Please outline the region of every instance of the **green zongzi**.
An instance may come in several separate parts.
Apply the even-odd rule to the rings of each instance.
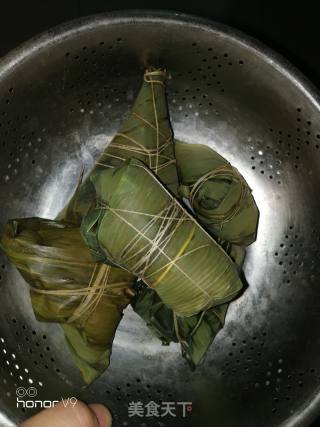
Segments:
[[[176,194],[178,190],[178,179],[174,155],[173,136],[169,118],[166,95],[166,87],[167,73],[161,69],[150,68],[145,71],[143,82],[132,109],[121,125],[119,130],[98,159],[92,173],[105,168],[113,168],[120,165],[126,160],[132,158],[138,158],[147,165],[172,192]],[[85,179],[83,183],[81,174],[79,185],[68,205],[59,215],[58,219],[67,219],[77,223],[81,223],[82,218],[87,212],[95,197],[95,190],[89,178]]]
[[[176,316],[174,312],[164,304],[156,292],[148,287],[142,282],[138,282],[134,285],[136,294],[131,300],[131,304],[134,310],[146,323],[153,334],[161,340],[164,345],[168,345],[172,342],[179,342],[181,345],[182,355],[187,361],[192,370],[200,363],[217,334],[223,326],[225,317],[229,304],[224,304],[208,309],[190,317]],[[225,242],[219,242],[235,263],[240,272],[245,254],[244,248]]]
[[[106,255],[106,259],[136,275],[157,292],[164,303],[178,315],[188,317],[214,306],[230,301],[237,295],[242,286],[236,266],[231,259],[209,234],[200,227],[195,220],[163,186],[152,172],[140,161],[133,159],[115,169],[110,169],[96,173],[92,178],[96,191],[97,207],[91,209],[82,224],[82,233],[85,239],[88,232],[96,234],[99,246]],[[87,243],[92,244],[92,239]]]
[[[86,383],[90,383],[108,367],[110,358],[113,339],[118,325],[122,317],[122,311],[128,304],[133,294],[131,289],[134,282],[133,276],[125,271],[102,264],[97,264],[92,260],[90,253],[81,236],[79,228],[70,223],[53,221],[36,218],[26,218],[28,219],[10,220],[7,224],[0,242],[0,246],[11,262],[15,265],[30,287],[31,300],[34,312],[38,320],[48,322],[57,322],[62,324],[69,347]]]
[[[131,111],[116,135],[97,161],[93,172],[106,168],[112,168],[122,163],[126,158],[133,157],[139,158],[147,164],[161,177],[162,181],[176,193],[178,188],[178,181],[175,163],[172,134],[168,113],[165,89],[167,75],[164,70],[151,68],[144,72],[144,81]],[[82,182],[83,175],[82,171],[76,191],[68,204],[58,217],[62,220],[72,221],[76,224],[80,224],[83,216],[95,200],[95,191],[89,177]],[[93,258],[97,261],[103,261],[105,256],[99,252],[92,252]],[[74,345],[74,357],[77,358],[78,347]],[[78,336],[77,330],[72,330],[71,337]],[[99,302],[96,309],[98,318],[101,303]],[[93,232],[87,239],[91,237],[95,243],[95,236]],[[71,326],[68,325],[68,333]],[[136,280],[133,275],[132,281]]]
[[[179,178],[181,184],[179,190],[181,195],[187,198],[200,222],[215,236],[232,243],[247,246],[255,241],[258,222],[259,212],[249,187],[244,179],[237,170],[221,156],[213,150],[206,146],[198,144],[189,144],[176,141],[175,148]]]
[[[131,304],[134,310],[146,323],[153,334],[161,340],[164,345],[168,345],[172,342],[180,343],[183,357],[187,360],[189,366],[193,369],[200,363],[218,332],[223,327],[225,315],[228,307],[227,303],[205,310],[195,315],[189,317],[181,316],[177,316],[174,311],[164,304],[157,293],[143,284],[140,284],[136,294],[132,299]]]

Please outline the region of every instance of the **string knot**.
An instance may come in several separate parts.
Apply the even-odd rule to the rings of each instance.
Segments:
[[[165,86],[165,81],[167,77],[167,74],[165,70],[161,69],[156,69],[150,68],[146,70],[144,74],[144,81],[148,83],[156,83]]]
[[[189,195],[191,204],[194,209],[195,199],[201,188],[205,183],[213,178],[219,177],[228,178],[239,183],[240,185],[240,192],[239,196],[237,200],[226,213],[210,213],[210,220],[218,224],[222,225],[230,221],[237,215],[241,208],[241,204],[247,195],[249,191],[245,181],[241,175],[236,168],[235,168],[228,163],[227,164],[219,168],[213,170],[202,176],[191,186],[190,195]]]

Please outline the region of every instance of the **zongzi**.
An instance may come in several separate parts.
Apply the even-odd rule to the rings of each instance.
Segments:
[[[136,294],[130,302],[135,312],[144,320],[151,331],[155,336],[161,340],[164,345],[168,345],[172,342],[180,343],[183,356],[187,361],[192,370],[200,363],[217,334],[224,325],[224,320],[229,304],[226,303],[203,311],[195,315],[189,317],[181,316],[177,316],[174,311],[164,304],[157,293],[145,285],[140,283]]]
[[[99,247],[106,255],[106,259],[118,266],[124,268],[144,281],[148,286],[156,291],[164,303],[178,315],[188,317],[214,306],[230,301],[237,295],[242,286],[236,266],[226,253],[164,187],[150,170],[141,162],[136,159],[132,159],[116,169],[111,169],[99,172],[91,176],[96,190],[97,206],[91,209],[82,222],[82,233],[85,239],[88,232],[96,234]],[[92,239],[87,243],[92,244]]]
[[[221,156],[213,150],[206,146],[198,144],[189,144],[176,141],[175,150],[179,178],[181,184],[179,188],[180,194],[188,199],[198,219],[213,235],[232,243],[247,246],[256,240],[259,212],[247,183],[237,170]]]
[[[17,268],[30,287],[31,302],[36,318],[40,321],[61,323],[63,327],[68,344],[75,361],[81,372],[85,382],[90,383],[107,368],[109,364],[113,339],[118,325],[122,317],[123,310],[128,304],[133,294],[132,287],[135,279],[132,275],[123,270],[103,264],[97,264],[92,260],[90,253],[81,236],[79,228],[70,223],[53,221],[36,218],[27,218],[16,220],[10,220],[7,224],[3,235],[0,241],[0,247],[6,254],[8,258]]]
[[[173,146],[173,141],[167,106],[165,87],[167,76],[166,72],[161,69],[150,68],[144,72],[144,81],[131,111],[116,135],[97,161],[93,172],[106,168],[112,168],[120,164],[127,158],[136,157],[142,160],[160,176],[164,184],[168,185],[173,192],[177,193],[178,183]],[[57,218],[66,221],[71,221],[76,224],[80,224],[83,216],[95,200],[95,191],[89,177],[82,182],[83,176],[82,172],[76,190],[70,201]],[[71,339],[75,340],[79,333],[74,326],[68,325],[64,327],[69,344]],[[104,262],[105,255],[98,251],[90,253],[97,262]],[[74,358],[78,358],[77,353],[82,350],[76,342],[73,348]],[[101,301],[96,306],[96,317],[99,317]],[[91,235],[87,234],[87,239],[92,238],[95,244],[95,234],[91,232]],[[132,276],[132,282],[136,278]]]
[[[228,303],[213,307],[190,317],[176,316],[174,312],[164,304],[156,292],[147,287],[143,282],[139,281],[134,284],[135,294],[131,301],[131,305],[136,313],[144,320],[152,333],[161,340],[164,345],[168,345],[172,342],[176,342],[181,344],[182,355],[187,361],[191,369],[195,369],[202,360],[217,334],[224,325],[225,316],[229,305]],[[245,251],[242,247],[225,242],[219,242],[230,257],[235,262],[240,272],[244,258]]]
[[[168,77],[164,69],[149,68],[145,71],[143,82],[132,109],[121,125],[119,130],[98,159],[92,172],[107,168],[114,168],[120,165],[127,159],[136,158],[145,163],[173,193],[177,194],[178,188],[178,179],[174,154],[173,135],[170,123],[166,95],[166,81]],[[64,210],[59,214],[58,219],[67,219],[80,224],[83,217],[87,212],[95,198],[95,191],[89,177],[82,182],[83,173],[82,172],[76,192]]]

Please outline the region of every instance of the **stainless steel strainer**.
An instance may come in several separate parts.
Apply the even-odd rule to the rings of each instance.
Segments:
[[[248,181],[261,212],[258,238],[248,251],[245,270],[249,288],[229,309],[226,327],[219,334],[204,363],[192,374],[182,359],[177,346],[162,347],[131,309],[126,311],[115,340],[111,367],[99,380],[86,389],[82,387],[80,377],[70,358],[59,325],[37,323],[32,312],[27,287],[17,272],[1,254],[0,267],[0,401],[2,417],[17,423],[33,413],[34,409],[24,408],[17,403],[17,390],[21,387],[37,390],[37,397],[27,399],[49,401],[73,395],[90,402],[106,403],[114,413],[114,426],[223,426],[308,426],[320,411],[320,306],[319,302],[320,180],[320,108],[318,93],[293,67],[263,46],[232,29],[200,19],[172,13],[150,12],[128,12],[91,17],[58,27],[21,46],[0,62],[0,133],[1,225],[10,217],[35,216],[54,218],[71,195],[83,163],[89,168],[105,143],[115,132],[122,118],[128,111],[139,86],[143,69],[148,64],[165,66],[173,74],[168,89],[169,103],[175,136],[182,140],[207,144],[216,149],[236,166]],[[185,418],[176,409],[176,417],[128,417],[128,404],[136,401],[174,402],[192,402],[192,409]]]

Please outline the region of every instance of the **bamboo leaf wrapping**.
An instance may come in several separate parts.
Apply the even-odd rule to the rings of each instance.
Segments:
[[[224,325],[224,320],[228,305],[227,303],[209,309],[189,317],[184,317],[178,316],[168,307],[164,304],[156,292],[149,288],[144,286],[130,302],[134,310],[146,323],[153,334],[161,340],[164,345],[168,345],[172,342],[180,343],[183,357],[187,360],[189,366],[193,369],[200,363],[217,334]]]
[[[89,230],[95,230],[100,247],[106,254],[107,259],[133,273],[156,291],[164,303],[178,315],[189,317],[213,306],[229,301],[235,297],[242,286],[236,267],[233,262],[220,246],[197,223],[194,219],[163,186],[151,171],[135,158],[115,170],[106,170],[96,174],[92,178],[96,191],[99,205],[89,211],[81,226],[84,239]]]
[[[10,220],[7,224],[0,242],[1,249],[5,252],[10,261],[15,265],[30,287],[31,300],[34,312],[38,320],[48,322],[57,322],[62,324],[70,349],[86,383],[90,383],[109,366],[113,338],[117,327],[122,317],[122,311],[128,304],[130,300],[130,294],[128,290],[133,284],[133,277],[125,271],[102,264],[96,264],[92,259],[90,253],[81,236],[79,228],[70,223],[45,220],[38,218],[26,218],[28,219]]]
[[[259,213],[250,189],[245,181],[238,171],[229,164],[226,160],[213,150],[206,146],[198,144],[188,144],[176,141],[175,148],[179,178],[181,183],[180,190],[181,195],[188,198],[200,222],[214,235],[235,244],[247,246],[255,241],[258,223]]]
[[[225,320],[216,316],[215,310],[219,308],[208,310],[203,316],[202,312],[188,318],[182,317],[178,317],[178,321],[179,329],[183,335],[181,343],[183,357],[185,357],[192,369],[199,364],[209,347],[218,331],[222,328]],[[144,286],[145,289],[137,294],[131,304],[134,310],[146,323],[149,328],[163,343],[178,342],[181,335],[178,337],[175,329],[174,314],[172,310],[165,306],[155,291]],[[244,249],[236,245],[232,245],[228,242],[220,240],[218,242],[240,268],[241,267],[245,253]],[[71,213],[68,219],[74,219],[73,212],[77,211],[77,199],[82,197],[80,193],[89,187],[79,186],[76,191],[71,204],[66,211]],[[96,247],[96,234],[90,231],[86,236],[92,239]],[[96,252],[94,256],[97,259],[104,259],[106,255]],[[94,192],[90,197],[96,197]],[[227,305],[224,305],[226,311]]]
[[[117,167],[129,158],[137,158],[146,164],[173,193],[177,194],[178,188],[178,179],[174,151],[173,138],[168,111],[166,95],[166,87],[167,73],[161,69],[150,68],[145,71],[142,85],[130,113],[125,119],[117,133],[97,160],[92,173],[96,172],[102,169]],[[87,212],[95,198],[95,191],[89,177],[82,182],[82,173],[78,187],[69,203],[59,216],[58,220],[66,218],[80,224],[83,217]]]
[[[165,87],[167,76],[165,71],[158,69],[150,69],[145,72],[142,86],[131,111],[116,135],[97,161],[92,173],[102,169],[115,167],[131,156],[139,158],[160,175],[164,183],[170,187],[172,192],[177,192],[178,183],[173,146],[172,133],[169,120],[166,98]],[[80,224],[83,217],[95,200],[95,190],[89,177],[82,182],[83,175],[82,171],[76,191],[68,204],[57,218]],[[79,358],[76,353],[80,351],[79,340],[79,335],[75,329],[70,332],[70,326],[64,326],[65,332],[68,341],[78,339],[73,348],[73,355],[77,363]],[[106,256],[99,251],[94,232],[86,236],[92,249],[93,245],[97,250],[90,253],[96,261],[103,262]],[[97,307],[97,318],[100,312],[101,301]],[[104,315],[103,319],[108,321],[112,320]],[[136,277],[132,276],[132,282]]]
[[[87,384],[97,377],[109,364],[112,341],[123,309],[129,302],[129,293],[124,295],[128,301],[122,303],[111,294],[104,291],[89,315],[83,315],[71,322],[72,313],[76,313],[83,297],[73,292],[79,288],[63,289],[74,294],[54,295],[47,292],[52,290],[61,292],[62,288],[50,288],[55,283],[49,283],[47,266],[44,270],[44,277],[36,280],[34,275],[27,271],[31,263],[27,263],[27,267],[23,266],[19,269],[31,286],[32,303],[37,318],[42,321],[61,322],[71,353]],[[178,182],[173,149],[172,133],[169,120],[165,94],[166,73],[162,70],[150,69],[145,72],[143,83],[132,110],[111,142],[98,160],[93,173],[118,167],[131,157],[139,159],[154,172],[173,194],[177,194]],[[180,341],[183,354],[192,367],[198,364],[218,331],[223,326],[227,303],[217,306],[187,317],[178,315],[169,307],[165,305],[154,290],[148,288],[136,295],[132,305],[135,310],[164,342]],[[82,173],[74,196],[58,218],[79,225],[83,217],[93,205],[96,195],[95,188],[91,180],[87,178],[82,182]],[[71,224],[55,223],[38,219],[27,219],[20,239],[28,236],[28,244],[43,234],[46,227],[54,229],[56,238],[67,243],[70,234],[64,232]],[[109,271],[108,279],[103,288],[117,292],[117,281],[124,274],[130,288],[136,279],[127,272],[90,260],[96,273]],[[93,221],[86,233],[86,238],[96,261],[106,261],[106,253],[101,250],[97,236],[96,225],[99,221],[101,214],[100,210],[91,211],[89,217]],[[243,261],[244,250],[221,239],[216,239],[225,251],[239,264]],[[70,270],[70,275],[75,274],[74,281],[82,280],[88,266],[81,272],[82,267],[78,265],[77,269]],[[63,258],[64,254],[56,240],[56,259]],[[47,286],[45,293],[35,291],[39,283]],[[21,230],[23,221],[11,221],[16,225]],[[103,322],[108,325],[107,330],[102,326]],[[12,261],[17,263],[17,257],[13,256]],[[118,292],[123,293],[122,284]],[[29,228],[33,230],[31,234]]]
[[[142,283],[135,284],[136,292],[136,296],[131,300],[131,304],[134,310],[146,323],[153,334],[161,340],[164,345],[168,345],[172,342],[178,342],[181,344],[182,354],[187,361],[191,369],[195,369],[202,360],[217,334],[224,325],[225,317],[229,304],[224,304],[212,308],[206,311],[190,317],[185,317],[175,316],[173,311],[163,303],[157,293]],[[244,259],[245,251],[242,247],[223,241],[222,245],[224,249],[233,260],[240,271]]]
[[[192,367],[197,365],[207,350],[214,338],[217,332],[224,324],[214,314],[210,317],[209,313],[202,317],[202,313],[197,313],[193,319],[189,318],[179,317],[179,323],[181,330],[187,331],[185,335],[186,339],[190,344],[187,349],[182,342],[183,354],[187,359]],[[174,328],[173,314],[172,310],[165,306],[154,290],[148,289],[148,291],[137,294],[132,305],[137,314],[145,320],[152,332],[164,342],[179,341],[176,335]],[[93,185],[86,180],[86,184],[79,186],[69,206],[68,212],[72,213],[76,211],[81,211],[78,207],[80,202],[85,200],[88,207],[95,196]],[[244,258],[245,252],[241,247],[219,240],[218,242],[238,265],[242,264]],[[91,242],[91,247],[98,247],[96,240],[96,235],[93,231],[86,235],[88,239],[92,238],[95,243]],[[198,328],[196,332],[192,334],[193,329],[191,320],[193,320],[193,324],[197,325],[200,321],[206,324]],[[98,250],[94,255],[96,259],[104,259],[104,255]],[[94,172],[102,168],[98,165],[103,161],[103,154],[94,170]],[[90,194],[90,197],[85,197],[80,193],[84,193]],[[203,334],[202,330],[212,332],[209,334]],[[201,335],[201,340],[196,338]],[[71,214],[70,219],[74,219]],[[162,325],[166,326],[165,330]],[[107,147],[106,152],[109,152]],[[87,190],[90,189],[91,193]]]
[[[107,168],[120,166],[126,160],[132,158],[138,159],[147,165],[159,178],[162,183],[173,193],[177,193],[178,181],[174,151],[173,140],[173,136],[170,124],[165,89],[165,84],[167,77],[166,71],[159,69],[148,69],[144,75],[144,81],[130,113],[105,151],[99,163],[100,166]]]

